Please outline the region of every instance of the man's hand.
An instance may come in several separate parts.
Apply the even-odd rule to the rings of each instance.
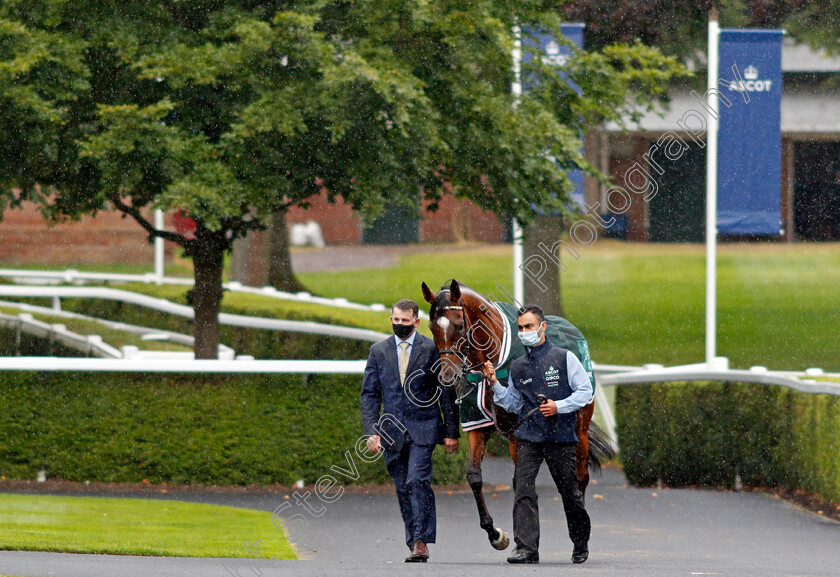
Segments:
[[[454,438],[445,438],[444,447],[445,445],[445,453],[450,454],[458,451],[459,443],[458,439]]]
[[[541,413],[544,417],[549,417],[557,414],[557,409],[556,404],[553,400],[549,399],[546,402],[540,405],[539,409]]]
[[[482,368],[482,372],[485,377],[492,383],[496,381],[496,372],[491,361],[486,361]]]
[[[372,435],[367,438],[366,444],[367,442],[367,447],[370,452],[374,454],[378,454],[381,449],[380,435]]]

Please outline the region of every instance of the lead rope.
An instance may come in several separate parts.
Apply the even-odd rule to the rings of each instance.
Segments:
[[[498,423],[496,408],[496,404],[491,400],[491,413],[493,422],[496,429],[499,433],[506,437],[510,435],[536,412],[540,410],[540,405],[532,409],[524,416],[520,419],[506,432],[502,430]],[[537,397],[537,401],[539,402],[539,397],[546,398],[540,393]],[[486,386],[490,385],[486,378],[484,379]]]

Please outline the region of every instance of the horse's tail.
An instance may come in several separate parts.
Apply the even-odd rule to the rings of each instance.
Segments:
[[[592,471],[599,471],[604,463],[615,458],[617,453],[614,443],[607,433],[604,431],[593,422],[590,424],[589,435],[588,465]]]

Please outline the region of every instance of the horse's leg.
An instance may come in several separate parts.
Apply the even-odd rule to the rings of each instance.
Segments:
[[[508,438],[510,455],[515,468],[516,462],[518,450],[518,439],[511,434]]]
[[[483,483],[481,471],[481,466],[485,453],[487,442],[491,433],[488,429],[479,429],[468,432],[469,455],[467,470],[467,479],[476,501],[480,520],[480,527],[486,531],[492,546],[499,550],[505,549],[509,544],[509,537],[504,531],[494,528],[492,518],[488,511],[483,494]]]
[[[591,420],[594,412],[594,403],[592,403],[578,410],[577,415],[576,433],[578,440],[576,447],[576,475],[580,492],[585,498],[585,493],[590,478],[588,466],[589,442],[589,433]]]

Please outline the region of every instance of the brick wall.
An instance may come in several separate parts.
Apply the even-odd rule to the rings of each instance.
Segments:
[[[311,198],[311,206],[307,211],[297,207],[292,207],[287,214],[287,221],[290,225],[294,223],[304,223],[310,220],[314,220],[319,223],[326,244],[356,244],[361,242],[361,221],[353,212],[350,206],[346,204],[339,198],[334,205],[329,203],[325,194]]]
[[[427,241],[450,242],[468,240],[488,242],[504,242],[504,229],[502,224],[492,211],[484,211],[466,199],[457,199],[452,196],[444,196],[439,205],[438,209],[435,213],[423,212],[424,217],[420,224],[420,241]]]
[[[117,212],[101,212],[95,217],[85,217],[81,221],[49,226],[34,205],[28,203],[21,209],[8,210],[0,223],[0,266],[33,263],[55,266],[115,263],[153,265],[153,247],[147,240],[147,234],[130,218],[123,219]],[[483,211],[468,201],[448,196],[442,200],[436,213],[424,212],[420,225],[420,241],[451,242],[465,240],[500,242],[504,241],[504,227],[491,211]],[[325,196],[314,197],[310,210],[292,208],[287,216],[289,224],[314,220],[320,224],[326,244],[360,244],[362,240],[361,221],[341,199],[335,204],[328,203]],[[167,259],[178,249],[172,242],[165,243]],[[172,215],[166,215],[166,227],[172,231],[174,225]]]
[[[147,240],[147,234],[130,218],[122,219],[120,214],[112,212],[101,212],[95,217],[85,217],[81,221],[61,224],[50,227],[35,206],[27,203],[20,209],[7,210],[0,222],[0,263],[4,266],[27,263],[38,263],[52,266],[117,263],[126,264],[147,264],[151,270],[153,263],[153,247]],[[176,247],[171,243],[165,243],[167,258],[171,258],[172,252]],[[171,226],[171,219],[167,219],[167,226]]]
[[[420,222],[420,241],[452,242],[462,240],[473,240],[491,242],[504,242],[504,227],[492,211],[483,211],[469,201],[446,195],[439,204],[439,210],[434,213],[426,212],[424,203],[423,218]],[[290,224],[314,220],[320,224],[326,244],[357,244],[362,242],[361,219],[354,214],[351,208],[339,199],[335,204],[331,204],[326,200],[326,196],[313,197],[311,208],[307,210],[293,208],[289,211],[287,219]]]

